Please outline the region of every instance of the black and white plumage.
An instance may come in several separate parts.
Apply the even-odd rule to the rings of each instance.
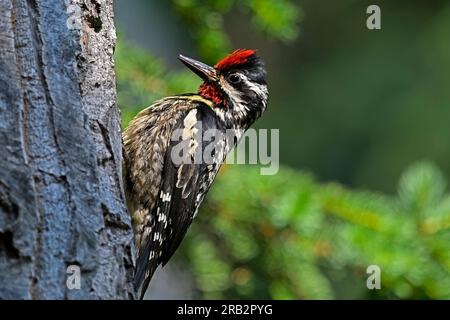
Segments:
[[[184,237],[227,154],[248,128],[265,111],[268,94],[265,79],[265,71],[263,63],[253,50],[237,50],[222,60],[213,68],[192,59],[180,56],[180,60],[204,80],[197,94],[189,94],[163,98],[139,113],[123,133],[124,155],[124,179],[128,207],[132,217],[137,255],[135,283],[139,296],[143,296],[154,272],[158,266],[166,264],[178,247]],[[203,141],[206,132],[214,133],[213,140]],[[230,140],[230,129],[235,136]]]

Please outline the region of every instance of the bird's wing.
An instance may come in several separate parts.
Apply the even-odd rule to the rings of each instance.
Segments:
[[[137,263],[137,269],[135,277],[135,283],[138,288],[142,282],[141,293],[143,295],[154,272],[159,264],[165,264],[177,249],[193,219],[201,202],[212,183],[223,160],[226,155],[227,147],[225,132],[223,125],[210,108],[203,105],[201,105],[185,114],[178,122],[172,134],[172,139],[166,151],[161,189],[152,213],[152,217],[154,221],[151,233],[140,252]],[[202,140],[205,134],[215,133],[208,141]],[[204,153],[209,153],[208,157],[204,158]],[[212,148],[211,142],[217,148]]]

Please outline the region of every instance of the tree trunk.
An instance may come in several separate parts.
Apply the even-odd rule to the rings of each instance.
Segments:
[[[127,299],[135,296],[132,286],[133,256],[132,231],[124,200],[121,172],[121,149],[120,116],[117,108],[113,54],[115,42],[115,33],[111,0],[0,0],[0,299]]]

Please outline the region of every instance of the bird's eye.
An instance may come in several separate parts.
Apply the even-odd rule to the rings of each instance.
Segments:
[[[231,74],[228,78],[229,82],[233,84],[236,84],[240,82],[241,80],[240,76],[236,74]]]

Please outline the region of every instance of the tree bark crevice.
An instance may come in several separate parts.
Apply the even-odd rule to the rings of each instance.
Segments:
[[[0,298],[43,299],[79,299],[104,298],[125,299],[135,297],[132,282],[134,254],[132,229],[124,201],[121,173],[121,150],[120,116],[116,103],[114,60],[115,33],[111,0],[92,1],[7,0],[0,2],[0,138],[3,142],[0,157]],[[80,267],[81,287],[73,290],[67,286],[67,267],[74,264]],[[101,23],[101,27],[85,18],[94,15]],[[77,23],[72,26],[67,22],[74,18]]]

